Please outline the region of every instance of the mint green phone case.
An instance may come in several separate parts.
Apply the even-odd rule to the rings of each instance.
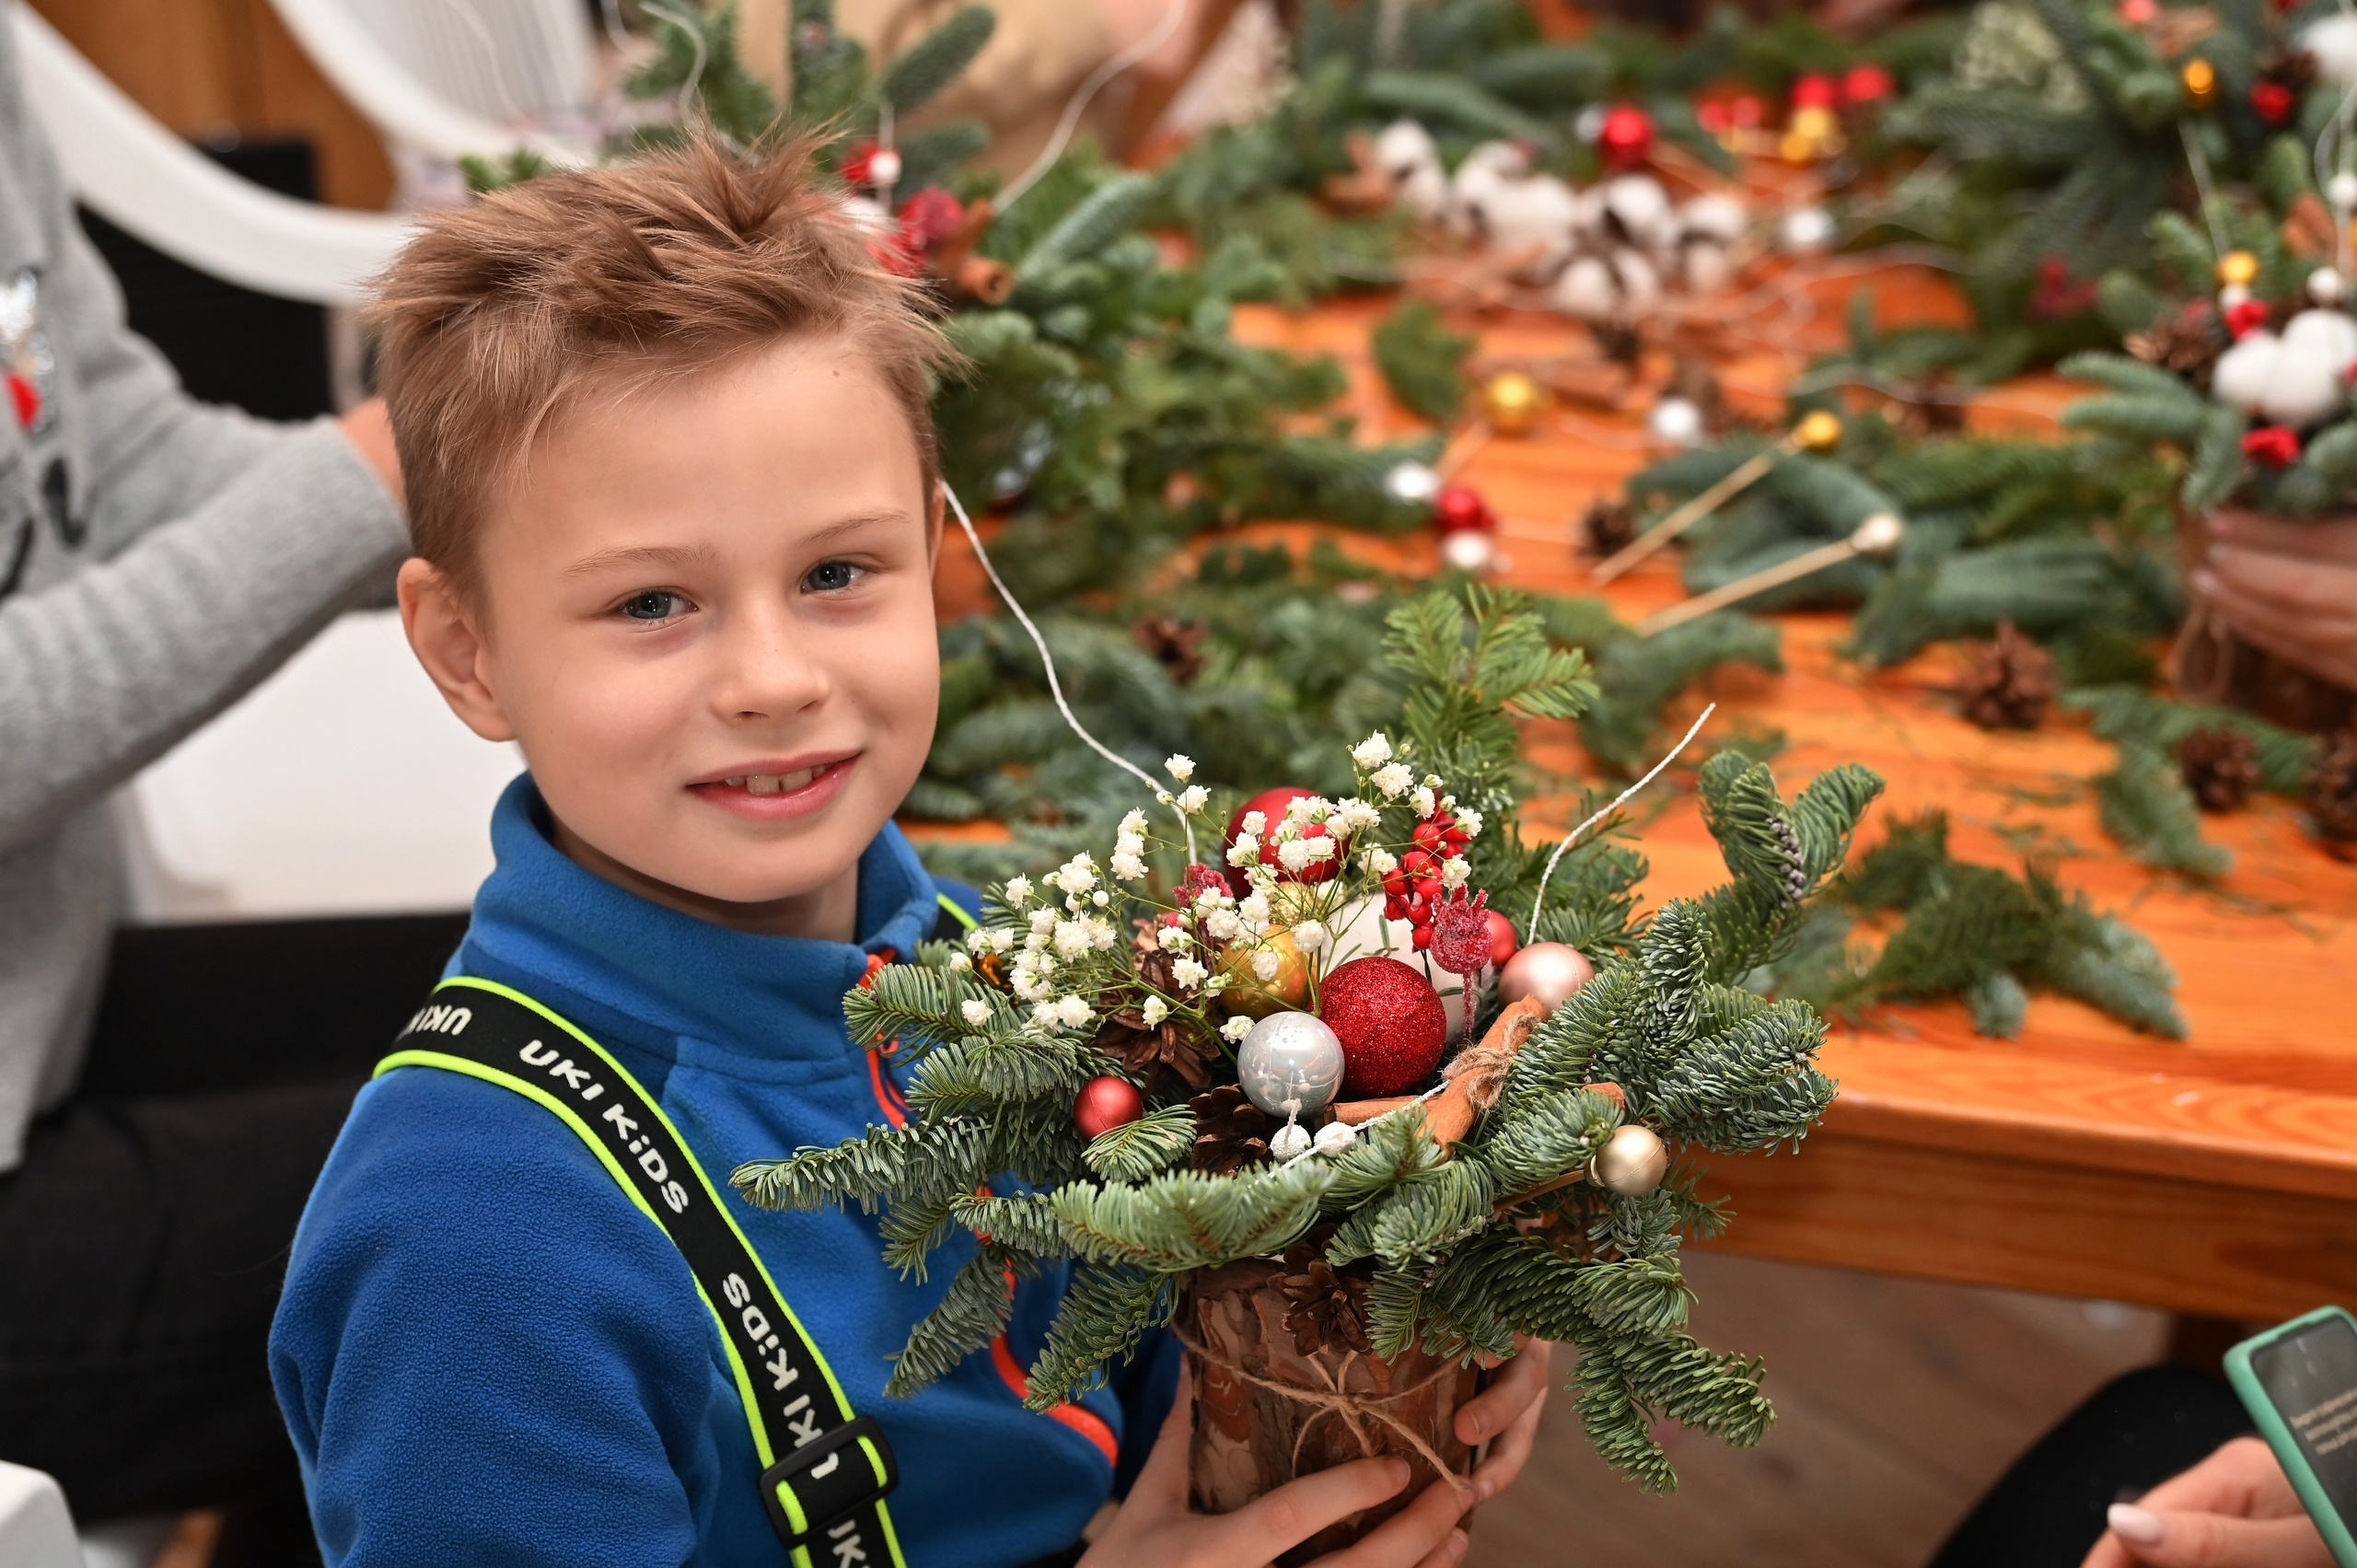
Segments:
[[[2316,1463],[2316,1458],[2348,1451],[2349,1458],[2334,1462],[2336,1471],[2357,1470],[2357,1376],[2346,1376],[2357,1367],[2357,1318],[2340,1307],[2327,1306],[2233,1346],[2224,1358],[2227,1376],[2280,1462],[2340,1568],[2357,1568],[2357,1544]],[[2255,1355],[2297,1379],[2298,1369],[2280,1369],[2282,1357],[2313,1349],[2308,1361],[2336,1352],[2346,1364],[2337,1377],[2331,1369],[2310,1376],[2339,1388],[2307,1408],[2284,1413],[2268,1385],[2270,1366],[2253,1364]],[[2357,1503],[2357,1492],[2344,1473],[2340,1488],[2343,1497]],[[2320,1455],[2313,1441],[2320,1435],[2326,1445]]]

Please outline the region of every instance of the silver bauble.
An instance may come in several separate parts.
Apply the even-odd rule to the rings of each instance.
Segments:
[[[1340,1087],[1346,1066],[1340,1040],[1321,1019],[1303,1012],[1278,1012],[1257,1022],[1239,1045],[1237,1056],[1239,1084],[1247,1098],[1261,1110],[1277,1117],[1306,1116],[1326,1107]]]
[[[1592,1156],[1588,1168],[1590,1179],[1617,1195],[1635,1197],[1648,1194],[1658,1189],[1669,1167],[1669,1153],[1664,1142],[1654,1132],[1641,1125],[1625,1124],[1616,1129],[1608,1142]]]
[[[1593,979],[1595,971],[1589,960],[1575,948],[1561,943],[1537,943],[1518,949],[1500,970],[1498,980],[1498,996],[1507,1005],[1528,997],[1538,1000],[1550,1013]]]

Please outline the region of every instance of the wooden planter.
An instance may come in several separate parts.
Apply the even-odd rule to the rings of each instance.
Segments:
[[[2176,512],[2182,575],[2189,590],[2188,614],[2172,650],[2170,674],[2178,697],[2190,703],[2239,708],[2290,730],[2320,734],[2347,724],[2357,703],[2357,694],[2297,668],[2241,639],[2192,586],[2192,574],[2205,558],[2209,543],[2204,518],[2178,506]]]
[[[1276,1287],[1280,1266],[1254,1259],[1204,1272],[1190,1278],[1178,1310],[1178,1326],[1190,1344],[1195,1414],[1190,1469],[1194,1506],[1212,1515],[1231,1512],[1291,1480],[1360,1458],[1395,1454],[1408,1459],[1417,1473],[1396,1498],[1340,1523],[1275,1560],[1287,1568],[1347,1546],[1411,1503],[1438,1473],[1401,1429],[1413,1434],[1457,1475],[1469,1473],[1475,1455],[1453,1433],[1455,1412],[1479,1391],[1486,1374],[1416,1352],[1390,1362],[1337,1346],[1304,1356],[1283,1322],[1286,1302]],[[1337,1391],[1356,1402],[1353,1411],[1339,1408]]]

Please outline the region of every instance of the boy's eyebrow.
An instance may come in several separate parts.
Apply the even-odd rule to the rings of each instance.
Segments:
[[[621,566],[677,566],[693,563],[707,558],[710,552],[701,548],[679,546],[636,546],[602,549],[564,567],[564,576],[591,576]],[[855,513],[812,531],[803,539],[803,544],[825,544],[838,538],[875,525],[906,522],[911,514],[895,507]]]

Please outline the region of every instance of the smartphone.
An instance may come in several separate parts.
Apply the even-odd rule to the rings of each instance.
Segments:
[[[2357,1518],[2357,1318],[2340,1307],[2327,1306],[2234,1346],[2224,1359],[2228,1377],[2282,1465],[2340,1568],[2357,1568],[2357,1545],[2345,1520]]]

